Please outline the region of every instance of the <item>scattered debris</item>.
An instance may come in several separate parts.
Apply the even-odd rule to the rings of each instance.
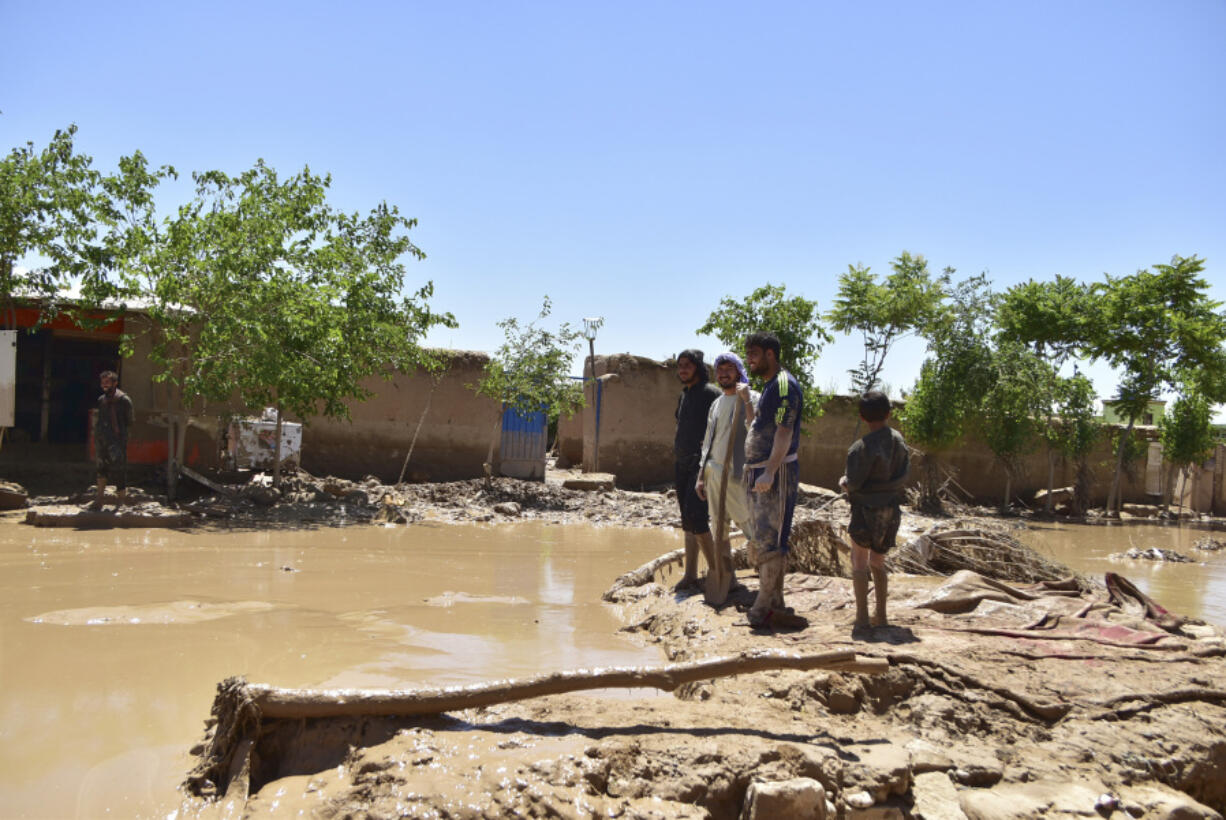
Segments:
[[[1192,559],[1174,550],[1156,547],[1151,547],[1144,549],[1134,547],[1122,553],[1114,553],[1107,556],[1111,560],[1144,560],[1160,562],[1189,563]]]

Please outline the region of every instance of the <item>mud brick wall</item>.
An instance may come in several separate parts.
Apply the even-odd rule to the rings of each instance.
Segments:
[[[603,380],[599,450],[599,471],[614,473],[620,486],[632,488],[667,484],[673,481],[672,443],[675,430],[674,411],[680,390],[673,361],[662,362],[629,354],[596,357],[594,373]],[[826,399],[823,416],[802,426],[805,433],[799,451],[801,481],[833,488],[843,472],[847,449],[857,436],[858,402],[854,397],[838,396]],[[970,436],[938,457],[953,470],[957,483],[981,503],[996,503],[1004,493],[1005,476],[988,447]],[[1013,495],[1027,500],[1047,485],[1048,466],[1046,454],[1039,450],[1023,459],[1022,474],[1013,481]],[[1106,439],[1101,440],[1090,460],[1096,474],[1091,496],[1094,504],[1104,505],[1110,486],[1115,459]],[[583,412],[583,468],[588,471],[596,469],[594,390],[587,387],[588,405]],[[1144,459],[1122,483],[1122,496],[1126,503],[1152,503],[1156,498],[1146,495]],[[1057,461],[1054,486],[1069,486],[1074,482],[1076,466]],[[1151,427],[1134,430],[1135,435],[1151,438],[1157,434]]]
[[[583,470],[613,473],[619,486],[635,488],[671,483],[673,479],[673,443],[676,425],[675,411],[681,387],[676,377],[674,364],[628,354],[595,357],[594,372],[600,383],[600,409],[599,454],[597,459],[596,390],[590,382],[586,390],[588,404],[583,413]]]
[[[350,402],[351,422],[315,418],[303,429],[303,468],[313,474],[357,479],[371,474],[387,482],[396,481],[428,399],[430,408],[420,429],[405,480],[422,481],[459,480],[484,476],[483,466],[499,414],[499,405],[491,399],[477,395],[469,386],[478,383],[489,356],[481,352],[445,351],[450,366],[430,397],[433,380],[428,373],[398,374],[389,381],[375,377],[364,383],[374,394],[367,402]],[[498,450],[495,446],[494,463],[497,469]]]

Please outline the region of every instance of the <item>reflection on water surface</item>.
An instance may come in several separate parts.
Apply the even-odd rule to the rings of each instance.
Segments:
[[[186,750],[199,739],[217,681],[234,674],[284,687],[398,687],[459,684],[560,669],[659,662],[659,653],[619,635],[615,616],[598,598],[616,575],[680,544],[673,532],[525,525],[493,529],[470,526],[373,527],[270,532],[58,531],[2,522],[0,537],[0,817],[163,816],[177,804],[174,788],[187,769]]]
[[[1207,537],[1226,541],[1226,532],[1190,527],[1147,525],[1083,525],[1050,523],[1032,525],[1031,530],[1014,533],[1019,539],[1049,556],[1090,577],[1101,580],[1106,572],[1115,572],[1126,577],[1161,605],[1178,614],[1201,618],[1219,625],[1226,625],[1226,550],[1213,552],[1195,549],[1196,542]],[[1143,549],[1157,547],[1174,550],[1192,559],[1191,563],[1156,562],[1145,560],[1110,559],[1110,555],[1125,552],[1132,547]]]

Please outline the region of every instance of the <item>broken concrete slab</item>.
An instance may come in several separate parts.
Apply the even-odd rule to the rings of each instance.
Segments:
[[[589,473],[579,477],[568,478],[561,483],[564,489],[587,491],[612,491],[615,486],[615,475],[606,473]]]

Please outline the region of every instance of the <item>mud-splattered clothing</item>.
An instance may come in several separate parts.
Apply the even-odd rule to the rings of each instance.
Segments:
[[[738,395],[722,395],[712,404],[709,412],[701,459],[710,519],[718,524],[723,513],[720,503],[720,487],[726,473],[728,485],[723,495],[728,517],[748,535],[750,523],[743,481],[746,431],[745,413]],[[755,391],[750,391],[750,402],[755,407],[760,395]],[[732,456],[731,465],[725,465],[730,443]]]
[[[697,495],[696,486],[701,467],[702,444],[705,436],[708,412],[713,402],[722,394],[718,387],[702,380],[701,382],[683,389],[679,399],[675,414],[677,421],[674,449],[675,461],[675,484],[683,531],[700,535],[709,532],[709,514],[707,502]]]
[[[781,370],[764,388],[759,399],[756,414],[746,439],[746,462],[751,464],[769,460],[776,430],[780,425],[794,430],[788,452],[789,459],[797,454],[800,436],[799,423],[803,408],[804,399],[799,383],[789,372]]]
[[[765,468],[747,467],[745,475],[750,524],[750,529],[747,533],[753,541],[756,552],[760,558],[770,552],[788,553],[789,547],[788,541],[795,507],[798,498],[799,472],[798,460],[784,461],[778,471],[769,492],[756,492],[752,489],[759,477],[765,472]]]
[[[858,544],[879,553],[885,553],[894,546],[900,523],[902,492],[909,474],[909,451],[901,433],[887,426],[869,433],[849,448],[846,463],[847,488],[851,511],[848,529],[849,536]]]
[[[804,398],[797,380],[785,370],[780,370],[776,377],[766,384],[758,403],[756,415],[746,438],[746,458],[745,481],[751,528],[750,536],[760,560],[772,552],[787,553],[793,514],[798,494],[799,472],[797,457]],[[792,434],[785,459],[779,468],[768,492],[755,492],[754,485],[764,472],[771,453],[776,432],[781,427],[792,429]]]
[[[111,397],[104,393],[99,397],[94,433],[97,477],[109,480],[119,490],[126,489],[127,458],[126,453],[129,429],[134,420],[134,408],[129,396],[117,388]]]

